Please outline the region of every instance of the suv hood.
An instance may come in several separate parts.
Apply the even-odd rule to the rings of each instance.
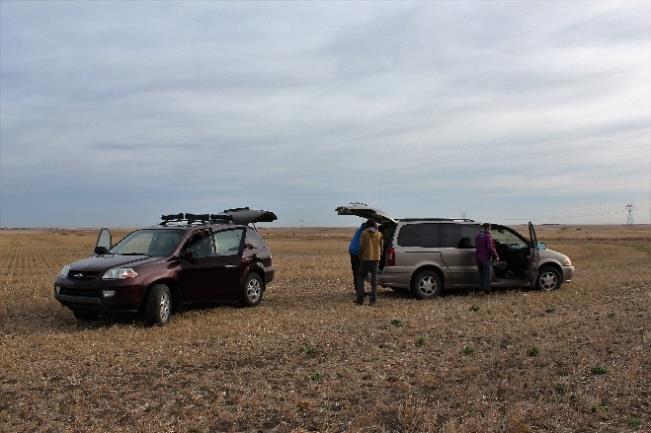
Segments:
[[[379,223],[383,224],[389,222],[396,224],[396,221],[381,210],[370,207],[363,203],[350,203],[345,205],[337,207],[335,210],[339,215],[353,215],[365,218],[373,218]]]
[[[94,256],[70,264],[70,271],[89,271],[102,272],[114,267],[128,265],[132,266],[159,261],[163,257],[153,257],[145,255],[132,255],[106,254],[104,255]]]

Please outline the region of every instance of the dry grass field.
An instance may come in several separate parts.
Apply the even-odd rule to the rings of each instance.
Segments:
[[[138,321],[79,323],[52,298],[52,281],[62,265],[89,255],[97,234],[85,231],[0,231],[0,432],[241,432],[651,432],[651,227],[547,227],[539,229],[539,237],[550,247],[568,254],[577,268],[576,281],[548,294],[530,290],[506,290],[484,297],[460,290],[429,301],[418,301],[387,289],[380,289],[377,307],[354,306],[347,248],[352,229],[280,229],[263,231],[273,253],[278,276],[258,308],[223,306],[190,310],[162,328],[146,328]]]

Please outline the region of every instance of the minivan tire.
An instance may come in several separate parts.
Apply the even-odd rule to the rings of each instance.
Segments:
[[[556,268],[549,266],[543,266],[540,270],[536,282],[536,286],[539,290],[546,291],[551,291],[560,288],[562,281],[562,277],[560,273]]]
[[[443,286],[442,280],[438,273],[432,270],[424,270],[419,272],[413,277],[411,285],[411,291],[414,297],[418,299],[427,299],[435,297],[441,293]]]
[[[251,272],[246,277],[242,286],[242,301],[244,305],[249,307],[258,305],[261,301],[264,293],[264,284],[262,279],[258,273]]]
[[[162,326],[168,323],[170,319],[172,311],[172,301],[171,292],[168,286],[164,284],[157,284],[152,286],[147,295],[145,303],[144,316],[145,324],[149,326],[155,325]]]

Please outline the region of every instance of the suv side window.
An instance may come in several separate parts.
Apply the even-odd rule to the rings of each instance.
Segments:
[[[397,243],[401,246],[410,247],[439,247],[440,229],[440,224],[423,223],[425,224],[407,224],[402,227],[398,235]]]
[[[214,251],[211,240],[210,232],[206,230],[202,230],[197,232],[193,234],[187,245],[187,249],[191,252],[194,258],[200,258],[209,257],[214,255]]]
[[[213,239],[216,255],[226,256],[227,255],[236,255],[240,252],[240,247],[243,234],[243,230],[239,229],[234,230],[228,230],[216,232],[213,235]]]

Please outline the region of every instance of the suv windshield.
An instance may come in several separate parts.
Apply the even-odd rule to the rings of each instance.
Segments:
[[[139,230],[128,235],[109,251],[111,254],[132,255],[169,256],[178,244],[184,233],[182,230],[154,230]]]

